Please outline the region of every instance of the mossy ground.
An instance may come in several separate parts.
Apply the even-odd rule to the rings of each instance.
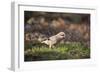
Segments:
[[[50,60],[60,60],[75,59],[83,59],[90,58],[90,48],[88,48],[83,45],[79,42],[72,42],[74,43],[62,44],[58,44],[53,48],[47,48],[49,47],[43,44],[39,44],[36,46],[32,46],[32,48],[29,48],[25,50],[24,55],[24,60],[27,61],[35,61]]]

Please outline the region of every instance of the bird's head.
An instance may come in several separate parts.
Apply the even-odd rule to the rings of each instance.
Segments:
[[[57,37],[61,38],[59,39],[64,39],[65,37],[65,33],[63,32],[59,32],[57,35]]]

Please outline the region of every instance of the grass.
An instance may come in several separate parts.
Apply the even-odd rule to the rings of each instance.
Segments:
[[[83,45],[79,42],[72,42],[74,43],[64,44],[59,44],[54,47],[55,48],[47,48],[49,47],[43,44],[40,46],[34,46],[30,49],[25,50],[25,55],[24,58],[25,56],[25,61],[35,61],[50,60],[57,60],[72,59],[83,59],[90,58],[90,48],[84,47],[84,45]]]

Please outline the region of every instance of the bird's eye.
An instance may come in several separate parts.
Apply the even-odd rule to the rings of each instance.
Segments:
[[[64,34],[60,35],[63,36],[64,36]]]
[[[50,40],[49,37],[48,40]]]

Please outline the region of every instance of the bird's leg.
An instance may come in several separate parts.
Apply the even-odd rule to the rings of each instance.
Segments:
[[[51,44],[49,44],[49,48],[51,48]]]
[[[49,46],[50,49],[52,46],[50,41]]]

